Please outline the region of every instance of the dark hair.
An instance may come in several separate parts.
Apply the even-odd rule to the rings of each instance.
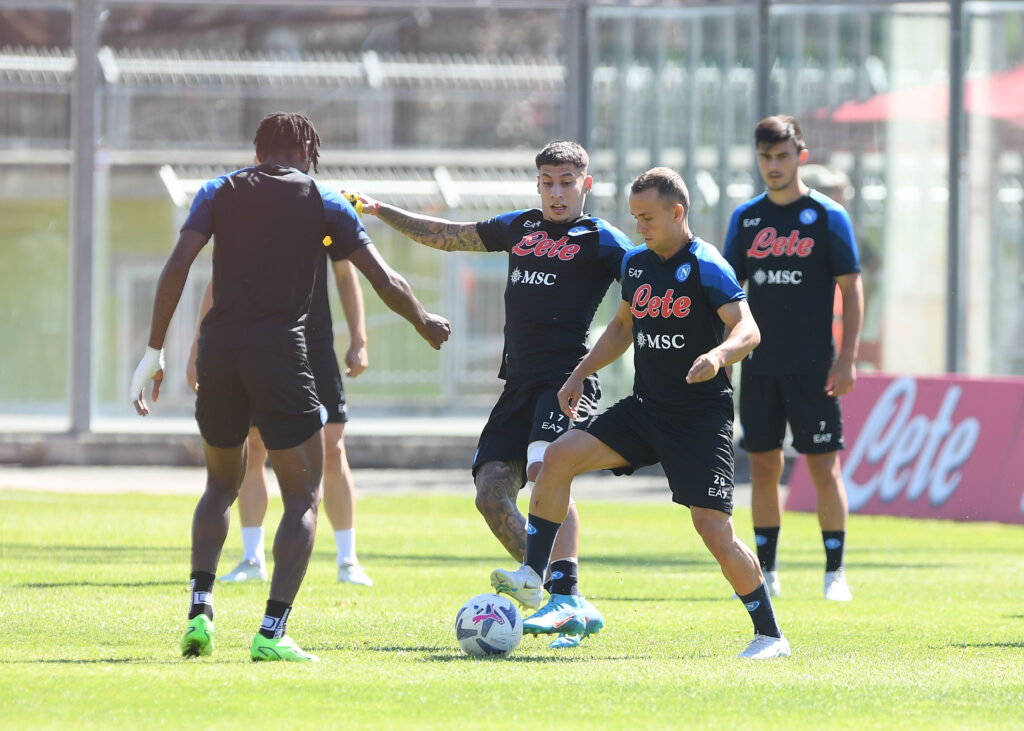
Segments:
[[[296,113],[275,112],[264,117],[258,127],[254,140],[257,154],[261,156],[269,154],[291,153],[297,150],[304,154],[309,143],[309,158],[314,171],[317,171],[320,139],[311,121],[303,115]]]
[[[684,216],[688,215],[690,204],[688,189],[679,173],[669,167],[656,167],[639,175],[632,183],[630,189],[631,194],[637,194],[649,189],[656,189],[661,197],[682,204],[684,211]]]
[[[573,141],[561,140],[548,143],[536,156],[535,161],[538,171],[542,165],[560,165],[567,164],[571,165],[581,172],[587,170],[589,165],[589,155],[581,145]]]
[[[759,146],[763,144],[772,145],[792,140],[799,152],[803,151],[806,147],[800,127],[796,119],[789,115],[773,115],[762,120],[756,125],[754,133],[755,143]]]

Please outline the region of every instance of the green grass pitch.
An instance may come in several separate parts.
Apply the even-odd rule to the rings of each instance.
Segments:
[[[330,525],[322,523],[313,559],[288,627],[290,636],[323,659],[320,665],[253,664],[247,646],[261,619],[267,584],[216,587],[214,656],[186,662],[176,649],[186,621],[189,529],[195,498],[178,496],[54,494],[0,491],[0,690],[2,727],[345,728],[842,728],[1019,728],[1024,726],[1024,528],[855,516],[850,523],[847,565],[855,600],[847,605],[822,600],[823,551],[814,516],[788,513],[779,548],[784,596],[775,601],[778,618],[794,649],[789,659],[756,663],[733,659],[752,633],[749,620],[692,528],[687,509],[669,504],[583,502],[582,587],[607,618],[607,630],[571,651],[550,651],[544,639],[527,638],[507,660],[464,657],[453,636],[453,617],[464,600],[487,589],[490,569],[513,566],[476,513],[471,496],[371,496],[361,499],[358,512],[359,554],[376,583],[371,589],[336,584]],[[228,571],[241,556],[236,515],[220,568]],[[751,540],[749,511],[735,516],[740,537]],[[276,526],[280,503],[273,504],[267,526]]]

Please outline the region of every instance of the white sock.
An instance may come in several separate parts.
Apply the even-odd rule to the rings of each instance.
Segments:
[[[254,527],[242,527],[241,532],[243,543],[243,560],[256,560],[261,566],[265,565],[264,530],[262,526],[256,526]]]
[[[354,528],[351,529],[334,531],[334,536],[337,548],[337,562],[339,566],[345,563],[357,563],[355,545],[355,533]]]

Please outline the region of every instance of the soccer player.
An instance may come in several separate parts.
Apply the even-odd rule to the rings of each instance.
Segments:
[[[576,142],[558,141],[546,145],[535,157],[540,209],[516,210],[477,223],[460,223],[411,213],[360,195],[363,210],[376,216],[416,242],[444,251],[507,252],[509,259],[505,299],[504,349],[499,375],[506,384],[480,436],[472,470],[477,491],[476,506],[499,541],[516,560],[523,560],[526,541],[526,520],[515,505],[518,493],[528,480],[536,480],[547,445],[572,426],[579,427],[593,417],[600,394],[597,376],[586,379],[575,425],[560,412],[556,391],[585,353],[588,327],[612,280],[618,278],[623,253],[634,246],[628,236],[601,219],[584,214],[585,200],[593,184],[587,152]],[[578,593],[579,522],[576,507],[571,505],[565,528],[559,533],[548,574],[550,600],[544,608],[524,621],[525,633],[558,634],[551,647],[576,647],[582,637],[600,630],[605,623],[597,610]],[[571,634],[559,631],[565,626],[579,627],[581,613],[583,628]]]
[[[334,336],[324,269],[317,271],[306,334],[310,365],[314,376],[318,398],[327,408],[327,421],[324,425],[325,458],[323,480],[323,505],[333,528],[337,552],[337,581],[370,587],[373,582],[358,562],[355,546],[354,511],[354,485],[344,443],[344,431],[348,418],[344,387],[334,347]],[[263,525],[269,502],[266,469],[267,451],[257,429],[251,427],[247,440],[248,465],[239,492],[238,503],[243,545],[242,561],[219,581],[236,583],[267,579]],[[331,263],[350,336],[350,346],[345,354],[346,376],[356,377],[367,367],[368,361],[363,297],[355,269],[347,259],[331,259]],[[198,326],[186,372],[190,387],[197,390],[195,362],[199,331]],[[212,284],[205,292],[199,322],[212,305]],[[329,246],[324,261],[342,251],[341,247]]]
[[[189,621],[180,646],[185,657],[212,653],[214,580],[234,501],[245,470],[245,442],[251,423],[259,428],[280,484],[285,509],[274,541],[274,568],[265,615],[250,649],[252,660],[317,661],[286,634],[286,623],[308,564],[314,541],[324,457],[321,430],[327,411],[318,401],[306,351],[305,326],[323,242],[328,235],[369,280],[386,304],[411,322],[432,347],[439,349],[451,331],[446,319],[425,312],[404,279],[385,263],[365,234],[349,203],[308,176],[309,167],[317,168],[319,138],[311,122],[300,114],[274,113],[261,120],[254,141],[259,164],[207,181],[201,188],[157,285],[148,346],[131,380],[131,398],[139,416],[150,413],[143,394],[146,383],[153,379],[152,401],[157,400],[164,367],[162,344],[194,259],[213,235],[216,243],[213,258],[213,304],[202,325],[197,364],[199,384],[196,412],[209,476],[193,517]]]
[[[801,182],[800,167],[809,156],[799,125],[792,116],[781,115],[764,118],[754,130],[760,172],[767,190],[739,207],[732,213],[724,253],[741,282],[748,281],[750,308],[762,331],[762,344],[743,362],[740,385],[740,413],[743,447],[750,453],[753,521],[759,559],[772,594],[780,594],[776,557],[782,515],[779,486],[784,464],[782,447],[787,421],[792,431],[794,449],[803,454],[816,489],[818,517],[826,554],[824,597],[834,601],[852,600],[843,565],[848,505],[837,452],[844,447],[839,397],[853,391],[856,379],[855,365],[863,315],[863,296],[858,251],[848,214],[841,205]],[[842,341],[836,354],[832,333],[834,294],[837,283],[842,297]]]
[[[531,499],[525,561],[517,571],[492,571],[491,585],[528,606],[540,604],[540,578],[561,522],[566,518],[573,477],[589,471],[608,469],[628,475],[638,468],[661,462],[675,502],[690,507],[692,523],[750,614],[756,635],[739,657],[760,659],[790,655],[789,645],[779,629],[755,554],[736,537],[731,519],[733,490],[732,388],[723,367],[737,361],[757,345],[760,336],[735,275],[715,248],[692,234],[688,225],[689,193],[679,174],[669,168],[658,167],[641,174],[631,185],[630,209],[645,244],[627,253],[622,264],[622,299],[615,317],[558,392],[559,407],[572,419],[583,400],[585,378],[618,359],[633,343],[635,372],[634,391],[588,424],[565,433],[549,447]]]

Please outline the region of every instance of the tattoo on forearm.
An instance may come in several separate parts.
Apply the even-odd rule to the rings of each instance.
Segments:
[[[386,205],[382,205],[376,216],[402,234],[422,244],[444,251],[486,251],[473,223],[460,223],[414,214]]]

